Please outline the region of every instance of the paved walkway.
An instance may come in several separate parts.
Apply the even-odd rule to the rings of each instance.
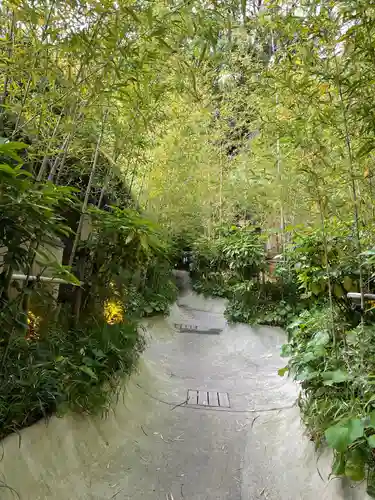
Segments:
[[[243,325],[228,326],[223,315],[225,302],[217,299],[203,299],[190,292],[180,298],[177,305],[172,308],[170,317],[149,322],[147,330],[151,337],[150,346],[145,356],[147,366],[153,379],[145,388],[141,383],[137,386],[153,401],[152,411],[140,417],[142,434],[139,444],[139,464],[130,464],[125,485],[115,498],[119,500],[131,498],[135,500],[257,500],[317,500],[366,498],[357,489],[343,488],[340,480],[327,481],[330,468],[330,456],[318,457],[311,442],[303,434],[296,405],[297,387],[290,379],[278,377],[277,370],[286,364],[279,356],[280,346],[285,340],[285,334],[279,329],[265,327],[253,328]],[[186,404],[188,390],[215,393],[228,393],[231,407],[209,407]],[[116,477],[121,460],[117,457],[113,462],[114,468],[112,477]],[[127,454],[126,445],[121,453]]]
[[[23,500],[184,500],[357,500],[366,498],[363,489],[344,487],[339,479],[327,480],[330,468],[330,455],[317,456],[313,444],[303,434],[298,409],[295,405],[297,388],[293,381],[277,376],[277,370],[286,363],[279,356],[280,345],[286,340],[281,330],[267,327],[251,328],[246,325],[228,326],[223,315],[224,301],[216,299],[208,300],[187,292],[173,307],[169,317],[147,321],[145,333],[150,343],[141,362],[139,373],[128,382],[125,395],[105,419],[74,416],[53,417],[47,427],[41,422],[21,432],[22,441],[14,434],[5,440],[3,458],[0,464],[1,480],[15,489]],[[189,390],[198,392],[203,404],[208,391],[212,407],[186,403]],[[0,487],[0,500],[16,498],[11,491]],[[218,406],[217,392],[221,395],[222,407]]]

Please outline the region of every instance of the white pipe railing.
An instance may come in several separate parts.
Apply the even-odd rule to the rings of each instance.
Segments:
[[[347,298],[355,299],[360,300],[362,295],[362,294],[358,292],[351,292],[347,293]],[[375,294],[369,293],[364,293],[363,296],[364,299],[369,300],[375,300]]]
[[[82,282],[78,285],[62,279],[60,278],[51,277],[39,276],[27,276],[23,274],[13,274],[12,276],[12,280],[21,281],[38,281],[47,283],[58,284],[70,284],[74,286],[80,286],[84,283]]]

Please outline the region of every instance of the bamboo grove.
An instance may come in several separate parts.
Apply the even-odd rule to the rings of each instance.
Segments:
[[[225,9],[220,13],[206,9],[199,3],[70,1],[43,0],[39,1],[5,1],[0,4],[0,61],[1,67],[0,118],[0,315],[3,333],[0,338],[0,437],[56,412],[71,409],[82,412],[105,411],[119,388],[121,378],[130,373],[145,343],[137,328],[141,316],[166,312],[177,295],[171,274],[174,251],[173,240],[165,229],[157,224],[157,214],[145,212],[144,194],[150,169],[152,152],[170,124],[168,110],[172,96],[197,102],[196,62],[193,51],[211,50],[216,41]]]
[[[7,0],[0,3],[0,213],[0,315],[4,331],[0,339],[0,433],[1,437],[51,413],[68,409],[87,412],[106,410],[122,376],[131,371],[144,344],[137,327],[140,316],[166,312],[177,295],[171,272],[183,249],[190,250],[192,278],[196,292],[227,297],[227,320],[283,325],[290,335],[282,353],[289,359],[279,375],[290,374],[301,384],[300,413],[314,442],[333,448],[333,474],[356,480],[368,479],[368,493],[374,495],[375,414],[373,388],[375,346],[373,304],[368,299],[374,291],[374,173],[375,125],[372,97],[375,78],[375,4],[367,1],[205,1],[111,1]]]

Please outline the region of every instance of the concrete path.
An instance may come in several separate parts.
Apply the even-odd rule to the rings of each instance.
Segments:
[[[286,364],[279,356],[280,347],[285,341],[285,335],[280,329],[266,327],[252,328],[246,325],[228,326],[223,315],[225,302],[217,299],[203,299],[191,293],[181,296],[177,305],[173,307],[169,318],[153,320],[146,326],[151,338],[150,345],[145,357],[149,369],[154,375],[153,383],[146,388],[138,385],[153,402],[152,411],[139,417],[143,434],[139,449],[139,465],[131,464],[123,488],[114,498],[121,499],[174,500],[180,499],[195,500],[316,500],[365,498],[364,494],[349,487],[344,488],[340,480],[328,481],[330,462],[329,454],[319,457],[301,428],[299,412],[296,406],[297,386],[289,380],[278,376],[277,370]],[[228,393],[230,408],[208,407],[186,404],[188,390]],[[117,456],[112,461],[113,469],[109,476],[115,480],[123,460]],[[126,448],[121,451],[123,457],[127,452]],[[102,480],[108,481],[108,474]]]
[[[153,319],[144,324],[149,346],[141,362],[139,373],[128,381],[124,396],[105,419],[82,417],[74,415],[51,419],[47,426],[42,422],[22,431],[20,440],[17,435],[9,436],[3,443],[3,458],[0,464],[0,500],[17,498],[12,491],[1,487],[1,481],[18,492],[21,500],[184,500],[298,500],[365,499],[363,488],[352,488],[338,480],[328,481],[330,466],[329,452],[320,457],[315,453],[313,444],[303,434],[298,409],[295,405],[298,387],[291,381],[277,376],[277,370],[286,363],[279,356],[280,345],[286,340],[281,330],[267,327],[251,328],[246,325],[228,325],[223,315],[225,304],[223,300],[205,299],[188,292],[173,306],[169,317]],[[213,402],[215,393],[228,394],[229,402],[222,396],[223,406],[201,406],[187,403],[188,390],[210,393]]]

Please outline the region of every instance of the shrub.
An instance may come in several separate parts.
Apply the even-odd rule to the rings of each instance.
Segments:
[[[329,292],[329,283],[330,281],[333,299],[346,315],[351,315],[351,304],[346,295],[349,291],[359,291],[359,271],[360,263],[356,243],[352,234],[352,228],[345,224],[333,219],[324,234],[321,228],[307,228],[294,234],[292,242],[286,249],[284,257],[295,276],[302,295],[302,299],[312,302],[328,300]]]
[[[155,313],[167,313],[170,305],[177,298],[177,288],[173,282],[172,265],[169,258],[171,252],[169,243],[156,226],[140,215],[137,211],[130,209],[121,210],[115,207],[108,212],[93,210],[94,222],[94,229],[88,241],[82,243],[82,247],[89,251],[86,280],[89,284],[91,298],[96,301],[96,297],[106,298],[108,294],[113,295],[123,302],[128,312],[138,317]],[[88,308],[92,308],[92,301],[87,303]]]
[[[233,294],[229,302],[225,312],[226,316],[230,321],[254,324],[265,324],[285,327],[299,311],[300,312],[304,305],[298,301],[298,296],[295,292],[295,288],[284,283],[279,280],[274,282],[261,283],[254,281],[246,281],[239,283],[233,287]]]
[[[193,290],[200,294],[207,296],[219,297],[228,298],[232,296],[232,288],[236,281],[236,279],[231,273],[227,273],[215,271],[206,273],[201,279],[195,279],[193,282]]]
[[[143,341],[137,330],[137,320],[145,314],[166,313],[170,303],[176,299],[176,288],[172,281],[171,266],[168,260],[169,245],[159,229],[136,210],[129,208],[108,207],[104,210],[91,206],[88,211],[91,216],[92,230],[88,239],[79,242],[79,233],[72,238],[74,220],[79,225],[80,212],[76,212],[79,190],[37,180],[23,167],[21,158],[17,152],[26,145],[15,143],[0,144],[0,155],[4,162],[0,167],[0,212],[5,213],[0,222],[0,246],[3,250],[4,262],[0,262],[0,320],[2,327],[0,342],[0,438],[54,412],[68,409],[90,413],[106,410],[119,386],[120,377],[129,374],[143,346]],[[52,277],[63,277],[66,283],[60,286],[58,297],[44,289],[39,279],[48,268]],[[13,283],[14,273],[22,271],[27,277],[39,273],[36,279]],[[60,264],[53,252],[45,248],[64,246],[62,259],[67,265]]]
[[[177,288],[173,278],[171,265],[169,261],[163,258],[159,258],[150,263],[147,270],[143,287],[141,289],[141,293],[143,305],[140,311],[140,315],[164,314],[168,313],[170,304],[174,302],[177,298]]]
[[[61,412],[69,409],[90,414],[106,410],[119,387],[121,377],[130,373],[144,345],[143,338],[138,332],[136,324],[130,321],[111,325],[87,318],[85,322],[76,328],[61,327],[56,324],[42,324],[33,338],[26,338],[23,329],[13,331],[9,344],[2,344],[0,351],[2,361],[0,373],[1,392],[0,397],[0,437],[29,425],[41,418],[47,417],[54,412]]]
[[[303,420],[312,438],[318,446],[324,444],[332,448],[334,452],[332,471],[334,475],[347,477],[353,480],[360,481],[367,477],[369,495],[375,495],[374,473],[375,469],[374,453],[375,445],[375,399],[373,393],[373,382],[375,370],[375,325],[360,325],[354,328],[344,320],[338,308],[333,310],[316,308],[310,311],[304,311],[289,328],[290,342],[282,347],[283,356],[290,356],[288,365],[279,371],[282,376],[287,370],[293,378],[301,383],[302,391],[299,402]]]
[[[239,228],[234,226],[220,230],[214,239],[203,237],[197,240],[193,248],[192,257],[192,274],[194,290],[205,295],[219,296],[228,298],[232,296],[232,286],[243,280],[248,280],[258,275],[265,265],[265,253],[263,240],[251,227]]]

